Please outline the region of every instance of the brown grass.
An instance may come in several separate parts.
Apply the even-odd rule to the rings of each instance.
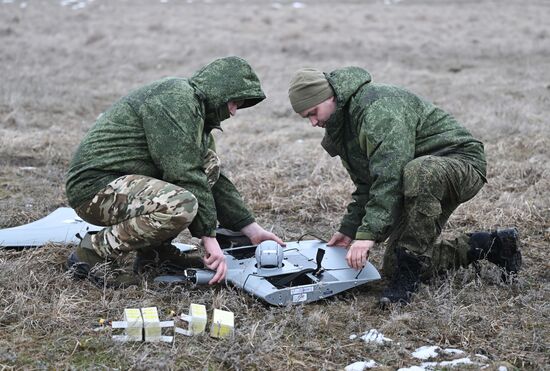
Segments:
[[[328,238],[337,227],[353,186],[337,160],[331,158],[318,146],[322,134],[294,116],[286,99],[286,85],[296,67],[313,66],[326,70],[353,64],[368,68],[377,81],[403,85],[440,104],[485,142],[489,163],[489,182],[475,199],[459,208],[450,221],[446,233],[517,225],[522,237],[525,269],[515,285],[499,284],[499,272],[484,263],[478,275],[473,269],[463,270],[423,288],[410,306],[382,312],[374,304],[382,283],[360,288],[330,300],[301,307],[270,308],[241,292],[220,287],[191,290],[184,287],[162,288],[151,283],[123,290],[99,290],[90,284],[71,280],[62,268],[70,247],[51,245],[28,251],[0,251],[0,369],[69,369],[78,368],[167,369],[341,369],[356,361],[374,359],[387,370],[418,364],[409,353],[421,345],[463,348],[469,355],[484,354],[493,370],[502,363],[521,369],[550,369],[549,284],[550,201],[549,128],[550,87],[548,2],[542,1],[404,1],[385,6],[383,1],[306,1],[304,9],[295,9],[286,0],[278,10],[270,1],[168,1],[94,1],[79,11],[60,6],[58,1],[29,2],[23,9],[19,0],[12,4],[0,4],[0,228],[31,222],[66,204],[62,179],[72,152],[95,118],[118,97],[141,84],[169,75],[187,76],[217,56],[239,55],[250,61],[262,79],[268,100],[224,123],[224,134],[217,134],[219,151],[231,176],[263,225],[290,241],[309,231]],[[121,344],[110,341],[110,331],[94,331],[99,318],[119,320],[125,307],[158,306],[164,320],[170,310],[185,312],[192,301],[236,313],[236,334],[233,340],[215,340],[206,336],[177,338],[176,344]],[[378,347],[348,337],[359,335],[374,327],[395,341]],[[372,260],[379,265],[383,252],[376,251]]]

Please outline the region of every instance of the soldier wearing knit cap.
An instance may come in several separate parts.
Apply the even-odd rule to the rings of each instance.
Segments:
[[[304,68],[297,71],[290,83],[289,94],[289,98],[294,111],[298,113],[303,117],[309,118],[312,125],[318,127],[325,127],[325,123],[336,109],[336,101],[333,89],[323,72],[313,68]]]
[[[292,106],[295,111],[299,113],[320,103],[335,95],[325,76],[321,71],[311,68],[305,68],[298,71],[295,75],[290,84],[289,95]]]
[[[329,241],[329,245],[347,248],[347,264],[356,269],[361,269],[367,261],[370,250],[380,243],[386,242],[383,266],[384,276],[391,281],[380,297],[382,306],[397,302],[407,303],[422,281],[441,273],[485,258],[502,268],[506,278],[519,271],[521,263],[517,229],[510,229],[462,234],[451,240],[440,239],[441,230],[454,210],[477,194],[486,181],[486,164],[483,144],[472,136],[456,119],[431,103],[404,89],[395,86],[373,83],[369,71],[356,67],[346,67],[327,74],[312,68],[300,69],[290,81],[289,98],[294,111],[311,122],[312,126],[325,128],[325,134],[321,144],[331,156],[339,156],[356,187],[339,228]]]

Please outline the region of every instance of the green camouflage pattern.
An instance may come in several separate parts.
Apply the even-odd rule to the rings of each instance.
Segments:
[[[197,199],[188,191],[173,184],[149,177],[137,175],[127,175],[115,179],[93,197],[91,201],[85,203],[74,210],[82,218],[96,225],[108,226],[92,236],[91,240],[93,248],[100,257],[107,258],[130,251],[147,249],[151,247],[160,246],[163,242],[174,238],[191,223],[197,213],[198,207]]]
[[[459,159],[449,157],[428,155],[417,158],[407,163],[404,169],[403,184],[403,191],[404,199],[402,215],[387,241],[383,264],[384,274],[391,277],[395,271],[397,265],[396,248],[403,248],[417,256],[423,257],[422,261],[426,262],[422,276],[427,278],[445,271],[469,264],[467,253],[470,248],[468,235],[462,234],[451,240],[444,240],[440,238],[442,230],[451,214],[458,206],[474,197],[484,185],[484,180],[473,166]]]
[[[157,81],[137,89],[113,104],[108,110],[101,115],[82,141],[71,162],[67,173],[66,190],[68,201],[73,208],[77,208],[93,199],[96,194],[114,180],[124,175],[136,174],[158,179],[171,183],[192,193],[197,198],[198,208],[196,216],[188,227],[194,237],[214,236],[218,221],[227,223],[225,227],[237,230],[255,221],[251,211],[245,206],[239,193],[231,182],[221,172],[217,183],[211,184],[216,177],[207,177],[204,164],[209,160],[209,149],[215,151],[214,140],[210,132],[220,126],[220,122],[229,117],[227,102],[231,100],[245,100],[240,109],[252,106],[265,99],[258,77],[247,62],[237,57],[226,57],[214,61],[197,72],[189,79],[172,77]]]
[[[366,70],[356,67],[348,67],[325,74],[335,93],[338,108],[326,124],[326,129],[322,144],[330,155],[340,157],[356,187],[339,230],[346,235],[359,240],[384,241],[401,221],[404,205],[404,170],[409,162],[424,155],[456,160],[471,166],[475,176],[485,181],[486,165],[483,144],[477,140],[449,114],[427,101],[400,87],[371,82],[371,76]],[[461,187],[457,182],[453,187]]]

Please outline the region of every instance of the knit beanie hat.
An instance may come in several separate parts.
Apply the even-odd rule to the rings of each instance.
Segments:
[[[313,68],[303,68],[298,70],[290,82],[289,91],[289,98],[292,106],[295,112],[300,113],[326,100],[334,95],[333,91],[323,72]]]

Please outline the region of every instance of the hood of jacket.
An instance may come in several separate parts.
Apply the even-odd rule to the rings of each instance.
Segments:
[[[243,105],[239,109],[250,107],[255,105],[265,99],[265,95],[263,91],[258,77],[249,64],[243,58],[232,56],[217,59],[207,65],[195,73],[189,80],[199,97],[203,101],[205,108],[205,126],[210,128],[219,126],[220,122],[230,117],[229,111],[226,104],[230,101],[244,100]]]
[[[338,148],[341,148],[343,144],[342,142],[343,138],[342,133],[346,107],[352,96],[364,85],[371,82],[371,76],[368,71],[358,67],[351,66],[335,70],[325,75],[334,91],[336,99],[336,110],[327,121],[325,127],[325,134],[321,144],[326,151],[333,157],[339,153]]]
[[[349,100],[357,91],[360,87],[367,83],[371,82],[371,76],[368,71],[359,67],[351,66],[335,70],[325,75],[334,90],[337,101],[337,108],[343,108]]]

